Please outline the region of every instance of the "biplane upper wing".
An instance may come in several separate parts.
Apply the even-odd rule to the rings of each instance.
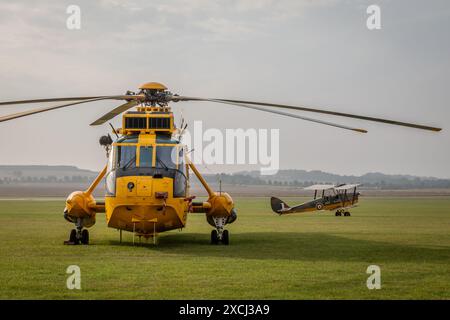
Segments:
[[[315,184],[317,185],[312,185],[304,188],[304,190],[315,190],[319,191],[328,190],[335,188],[335,185],[331,184]]]
[[[355,188],[361,185],[362,184],[344,184],[344,185],[337,187],[333,188],[337,191],[343,191]]]

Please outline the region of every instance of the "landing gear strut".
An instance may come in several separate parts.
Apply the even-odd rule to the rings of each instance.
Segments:
[[[219,244],[220,242],[225,245],[229,245],[229,232],[228,230],[224,230],[224,227],[227,221],[228,217],[213,217],[214,224],[216,228],[216,230],[212,230],[211,235],[211,244]]]

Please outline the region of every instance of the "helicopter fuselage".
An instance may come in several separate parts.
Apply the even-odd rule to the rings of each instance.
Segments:
[[[123,128],[114,131],[118,137],[115,142],[108,136],[101,137],[100,142],[107,150],[108,163],[90,187],[85,191],[77,191],[71,194],[67,200],[64,215],[67,220],[75,224],[79,234],[83,227],[90,228],[95,222],[96,212],[105,212],[106,220],[108,227],[132,232],[136,235],[149,237],[165,231],[186,227],[188,212],[205,213],[207,222],[218,230],[214,239],[221,239],[225,224],[234,222],[236,218],[233,200],[226,192],[217,193],[212,190],[186,155],[186,147],[175,136],[180,137],[180,130],[174,127],[173,116],[168,107],[151,107],[143,106],[132,112],[128,112],[123,115]],[[191,169],[208,193],[208,201],[194,202],[189,192],[189,173]],[[101,202],[94,199],[92,192],[103,178],[105,182],[105,200]]]
[[[185,146],[167,135],[156,135],[141,133],[138,136],[126,136],[113,143],[109,158],[106,176],[106,186],[105,209],[108,227],[134,232],[138,234],[146,235],[185,227],[189,205],[188,166],[185,160]]]

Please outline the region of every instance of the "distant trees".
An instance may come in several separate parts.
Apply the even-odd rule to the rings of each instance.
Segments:
[[[59,178],[56,176],[50,175],[52,176],[44,176],[40,177],[30,176],[23,176],[20,174],[13,173],[12,177],[0,177],[0,185],[11,184],[34,183],[83,183],[90,182],[93,178],[89,176],[73,175],[75,176],[64,176],[63,178]]]
[[[339,181],[331,181],[311,180],[301,181],[297,179],[288,180],[284,175],[281,180],[277,175],[265,178],[247,174],[235,173],[237,174],[228,174],[204,175],[207,182],[213,184],[218,183],[221,178],[222,184],[237,185],[257,185],[297,187],[306,187],[315,184],[355,183],[354,176],[351,181],[346,181],[345,177],[341,177]],[[378,181],[371,178],[370,182],[365,180],[363,175],[360,181],[356,180],[358,182],[363,184],[365,188],[380,189],[412,189],[435,188],[450,188],[450,179],[420,178],[418,177],[410,178],[402,176],[396,176],[382,175]],[[195,176],[193,174],[191,178],[194,183],[198,182]]]
[[[234,185],[244,185],[255,186],[259,185],[293,187],[305,187],[310,185],[323,183],[327,184],[346,183],[362,183],[364,188],[383,189],[401,189],[450,188],[450,179],[422,178],[418,177],[394,175],[374,174],[369,174],[358,177],[335,176],[337,181],[329,181],[334,178],[324,177],[323,173],[318,172],[315,181],[312,172],[307,172],[307,179],[302,179],[295,175],[295,170],[288,175],[285,171],[280,174],[272,176],[260,176],[243,173],[229,174],[210,174],[204,175],[207,182],[213,184],[218,184],[220,179],[223,184]],[[95,178],[91,175],[71,175],[59,176],[55,175],[41,176],[34,176],[24,175],[22,171],[16,170],[7,176],[0,177],[0,185],[31,183],[51,183],[55,184],[64,183],[88,183]],[[193,183],[199,183],[193,174],[191,177]]]

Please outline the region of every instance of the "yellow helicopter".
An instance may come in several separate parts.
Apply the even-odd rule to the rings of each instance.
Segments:
[[[182,123],[180,128],[175,127],[173,114],[169,106],[169,102],[193,101],[206,101],[220,103],[264,111],[363,133],[368,131],[359,128],[355,128],[262,107],[273,107],[347,117],[396,125],[431,131],[440,131],[440,128],[391,120],[296,106],[240,100],[200,98],[176,95],[168,91],[165,85],[155,82],[142,84],[138,93],[129,91],[124,95],[57,98],[0,102],[0,106],[29,103],[64,102],[64,104],[36,109],[0,117],[1,122],[48,111],[80,104],[104,100],[119,100],[127,101],[95,121],[90,125],[102,125],[123,112],[121,129],[111,129],[117,138],[114,142],[110,135],[100,137],[100,143],[107,151],[107,164],[88,188],[84,191],[76,191],[68,196],[64,210],[64,218],[75,226],[65,244],[89,244],[88,228],[94,225],[97,212],[105,212],[108,227],[120,230],[120,241],[122,241],[122,230],[133,232],[133,243],[136,236],[155,239],[158,233],[170,230],[185,228],[187,221],[188,213],[205,213],[207,222],[214,228],[211,233],[211,244],[229,244],[229,233],[225,226],[235,221],[237,217],[233,200],[228,193],[213,191],[187,155],[186,147],[178,139],[186,129],[186,125]],[[208,193],[208,200],[200,202],[194,201],[195,197],[191,195],[189,182],[190,170],[194,173]],[[93,196],[93,191],[104,178],[106,190],[104,201],[97,201]],[[138,108],[134,111],[127,111],[134,107]]]

